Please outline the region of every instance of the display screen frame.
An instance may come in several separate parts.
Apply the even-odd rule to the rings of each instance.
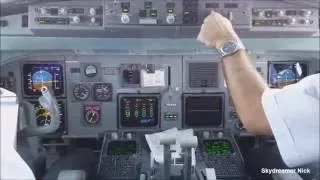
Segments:
[[[218,128],[222,128],[224,127],[225,115],[225,94],[223,93],[217,93],[199,94],[189,94],[185,93],[187,94],[183,94],[183,127],[186,128],[205,128],[209,127]],[[212,97],[217,97],[221,98],[221,105],[220,107],[221,111],[220,115],[221,115],[220,119],[215,123],[207,124],[199,124],[197,125],[189,122],[187,118],[189,118],[191,117],[187,115],[187,105],[186,107],[187,98],[189,98],[190,97],[205,97],[203,98]]]
[[[309,62],[307,61],[302,61],[296,60],[298,61],[268,61],[267,66],[267,78],[268,86],[271,88],[276,88],[274,89],[281,88],[282,88],[288,85],[297,83],[298,82],[305,77],[309,75]],[[305,67],[305,71],[301,72],[303,73],[303,76],[295,82],[293,83],[288,84],[283,86],[275,85],[276,84],[272,82],[271,77],[271,69],[270,69],[272,65],[294,65],[295,63],[299,63],[304,65]],[[296,73],[295,71],[295,77],[297,74]]]
[[[119,128],[128,129],[144,129],[146,128],[157,129],[160,127],[160,123],[161,105],[161,101],[160,94],[156,94],[148,93],[140,94],[122,93],[123,94],[118,94],[117,106],[118,108],[118,126]],[[123,108],[121,108],[121,103],[123,98],[155,98],[157,99],[155,111],[155,116],[156,118],[153,124],[148,124],[142,125],[137,123],[135,124],[129,124],[123,123],[122,116],[122,112]]]
[[[66,80],[66,71],[65,64],[64,62],[60,60],[52,61],[53,60],[48,61],[45,59],[48,59],[44,57],[43,60],[39,60],[33,61],[32,60],[25,62],[27,61],[22,62],[21,65],[22,72],[21,73],[21,90],[24,98],[31,98],[38,97],[42,95],[41,92],[33,93],[35,94],[26,93],[25,88],[26,88],[25,86],[27,82],[26,83],[24,68],[25,65],[58,65],[62,68],[61,73],[63,77],[62,78],[62,86],[61,93],[57,93],[54,91],[53,90],[55,97],[65,97],[66,93],[66,85],[67,87]],[[38,58],[33,58],[36,59],[40,59]],[[57,59],[59,59],[58,57]]]
[[[227,139],[207,139],[203,140],[203,151],[207,156],[212,157],[226,156],[230,156],[234,155],[234,154],[236,151],[231,141]],[[230,153],[226,154],[210,154],[212,153],[208,152],[208,148],[206,146],[207,142],[208,143],[212,142],[210,143],[217,142],[222,142],[228,144],[228,145],[230,149]]]

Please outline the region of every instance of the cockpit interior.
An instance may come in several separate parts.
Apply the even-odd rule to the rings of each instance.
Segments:
[[[320,179],[319,166],[295,167],[311,170],[307,173],[292,172],[282,160],[275,139],[271,136],[258,136],[248,132],[241,122],[227,86],[219,56],[215,49],[208,48],[196,39],[204,18],[213,10],[220,13],[230,21],[241,39],[256,70],[268,84],[269,88],[282,88],[320,71],[319,15],[319,1],[313,0],[126,0],[1,0],[1,15],[0,19],[1,41],[0,75],[1,97],[1,179],[74,180],[211,180],[253,180]],[[4,162],[18,163],[13,172]],[[273,169],[281,169],[290,171],[285,173],[276,173]],[[28,171],[32,176],[24,175]]]

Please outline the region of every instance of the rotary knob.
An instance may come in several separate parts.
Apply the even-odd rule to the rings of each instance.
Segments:
[[[264,11],[259,9],[259,10],[254,11],[254,13],[255,15],[260,17],[264,17]]]
[[[45,15],[46,13],[47,15],[47,9],[45,8],[40,8],[39,10],[41,14]]]
[[[128,140],[132,139],[132,134],[131,133],[127,133],[126,135],[127,139],[130,139]]]
[[[205,131],[203,132],[203,136],[205,139],[209,139],[210,135],[211,134],[207,131]]]
[[[89,11],[90,15],[92,16],[96,15],[96,9],[94,8],[90,8]]]
[[[74,16],[72,19],[72,22],[76,24],[79,24],[80,22],[80,18],[78,16]]]
[[[296,19],[292,17],[289,17],[287,20],[287,24],[290,25],[294,25],[296,23]]]
[[[59,8],[58,13],[61,15],[66,15],[67,13],[67,12],[66,8]]]
[[[175,16],[173,14],[169,14],[166,18],[167,23],[170,24],[174,24],[175,22]]]
[[[312,11],[310,10],[302,10],[301,12],[301,16],[306,17],[308,17],[312,15]]]
[[[223,138],[224,134],[221,130],[220,132],[217,133],[217,137],[219,138]]]
[[[94,17],[93,16],[90,20],[90,21],[92,24],[96,23],[96,18]]]
[[[308,19],[303,19],[299,22],[301,22],[301,24],[305,24],[306,25],[310,24],[310,20]]]
[[[121,22],[124,24],[128,24],[130,21],[130,17],[126,14],[122,14],[121,18]]]
[[[283,10],[279,10],[275,12],[278,17],[281,17],[285,15],[285,11]]]
[[[111,135],[111,139],[113,140],[117,140],[118,138],[118,133],[114,132],[112,132]]]

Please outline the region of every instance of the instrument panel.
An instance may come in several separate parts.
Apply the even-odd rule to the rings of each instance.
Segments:
[[[231,21],[238,33],[251,36],[260,32],[270,35],[270,33],[277,34],[281,32],[291,32],[282,34],[286,35],[299,34],[311,35],[319,31],[319,10],[316,8],[304,7],[279,1],[274,1],[270,2],[253,0],[254,1],[246,1],[242,0],[238,1],[198,0],[179,0],[175,1],[167,0],[162,1],[148,0],[149,1],[139,0],[133,3],[128,0],[115,1],[111,0],[104,0],[98,1],[83,2],[73,1],[54,3],[43,3],[30,5],[28,9],[28,19],[29,29],[35,33],[41,35],[48,35],[52,30],[61,31],[58,35],[67,36],[75,36],[80,32],[81,36],[116,37],[176,37],[180,38],[191,37],[195,37],[204,18],[213,10],[220,13],[225,17]]]
[[[157,131],[174,127],[183,128],[203,129],[208,128],[219,129],[224,128],[233,129],[237,132],[243,130],[234,106],[226,88],[218,56],[145,56],[141,55],[129,56],[104,56],[84,55],[76,59],[72,56],[65,56],[65,61],[52,61],[56,56],[40,57],[29,57],[32,61],[20,61],[21,73],[21,86],[14,85],[21,88],[22,98],[35,102],[40,95],[39,86],[46,85],[52,88],[59,102],[63,102],[64,130],[61,136],[68,137],[91,137],[107,131],[121,130],[126,131]],[[257,70],[266,80],[271,88],[280,88],[289,84],[295,83],[309,74],[316,72],[317,61],[291,55],[276,56],[259,55],[260,60],[255,59],[259,56],[251,56],[257,61]],[[51,120],[41,108],[37,108],[40,112],[38,125],[43,126]]]

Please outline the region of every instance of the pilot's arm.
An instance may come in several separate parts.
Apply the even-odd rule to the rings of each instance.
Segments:
[[[252,64],[245,50],[239,50],[234,54],[224,57],[222,61],[225,78],[232,98],[240,118],[245,128],[250,132],[254,134],[267,135],[273,135],[277,142],[282,157],[285,163],[290,167],[298,166],[319,161],[319,157],[319,84],[319,74],[310,76],[303,79],[298,84],[290,85],[280,90],[271,90]],[[212,12],[204,21],[197,39],[212,48],[221,48],[226,41],[231,40],[240,42],[239,38],[232,27],[231,22],[218,13]]]

